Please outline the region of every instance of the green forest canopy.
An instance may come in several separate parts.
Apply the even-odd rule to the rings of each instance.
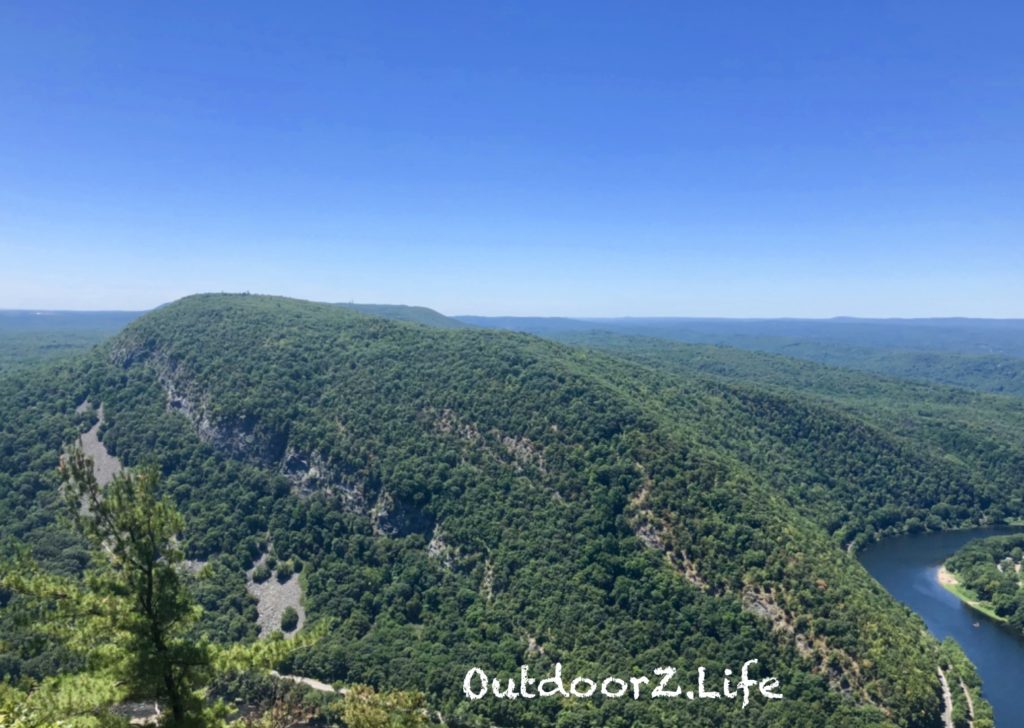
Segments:
[[[56,461],[60,448],[94,423],[94,411],[75,412],[82,401],[104,404],[103,443],[129,467],[155,461],[161,469],[164,492],[185,515],[185,555],[206,561],[219,577],[198,593],[206,633],[222,641],[251,639],[256,631],[244,574],[271,543],[276,559],[301,563],[309,619],[338,621],[326,638],[290,657],[282,669],[325,680],[422,691],[452,724],[585,725],[729,724],[804,725],[931,725],[942,710],[936,665],[949,660],[915,617],[885,594],[843,547],[885,534],[998,521],[1021,511],[1020,453],[1005,436],[1001,399],[978,416],[976,395],[936,388],[932,403],[894,430],[895,405],[875,415],[853,374],[847,395],[802,394],[687,366],[547,342],[528,335],[466,328],[446,330],[393,321],[340,307],[263,296],[209,295],[186,298],[138,319],[112,340],[81,357],[0,378],[0,518],[56,573],[75,576],[89,563],[83,544],[56,520]],[[752,705],[741,715],[724,702],[468,702],[461,697],[461,677],[473,665],[509,677],[526,661],[541,675],[558,660],[574,673],[626,675],[662,664],[734,669],[752,656],[781,681],[787,700]],[[4,643],[3,672],[38,678],[61,668],[61,657],[40,644]],[[927,422],[932,405],[961,415],[937,425]]]

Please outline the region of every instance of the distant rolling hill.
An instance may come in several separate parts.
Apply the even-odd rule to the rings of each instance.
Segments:
[[[718,345],[777,354],[906,379],[936,382],[975,390],[1024,397],[1024,320],[1004,319],[864,319],[842,318],[822,320],[781,319],[707,319],[661,318],[575,319],[560,318],[459,316],[459,320],[476,325],[526,332],[558,340],[582,334],[603,332],[621,335],[650,337],[679,342]]]
[[[445,316],[434,310],[427,307],[384,304],[372,304],[342,303],[338,305],[368,314],[394,320],[420,324],[437,328],[464,328],[471,325],[465,322]]]

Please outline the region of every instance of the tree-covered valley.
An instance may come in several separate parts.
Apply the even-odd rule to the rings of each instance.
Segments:
[[[432,715],[450,725],[667,726],[682,725],[939,726],[944,706],[938,668],[961,675],[973,689],[976,727],[987,721],[976,677],[957,647],[930,638],[919,619],[888,596],[851,555],[857,547],[882,535],[1001,522],[1024,512],[1023,401],[930,383],[911,382],[737,349],[610,336],[555,342],[520,333],[438,323],[431,315],[347,307],[252,295],[200,295],[152,311],[87,353],[0,376],[0,513],[9,559],[18,541],[47,573],[79,580],[97,557],[67,520],[58,467],[62,450],[96,425],[104,448],[128,468],[154,468],[160,495],[181,514],[181,562],[202,565],[202,576],[187,580],[201,610],[190,630],[215,645],[254,644],[260,634],[246,572],[266,581],[298,579],[306,621],[299,632],[318,635],[279,658],[279,673],[424,697]],[[584,699],[466,700],[462,679],[473,666],[509,678],[525,664],[541,678],[561,662],[567,675],[642,675],[663,664],[719,676],[755,657],[760,674],[777,676],[785,699],[774,701]],[[0,591],[0,670],[14,694],[29,695],[50,675],[88,670],[74,643],[44,637],[18,617],[19,592]],[[231,696],[266,671],[218,687]]]

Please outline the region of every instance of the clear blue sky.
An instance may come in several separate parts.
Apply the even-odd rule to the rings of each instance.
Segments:
[[[1009,2],[613,2],[109,3],[31,1],[0,4],[0,308],[145,308],[200,290],[248,290],[322,300],[423,304],[450,313],[555,315],[898,316],[1024,316],[1024,3]]]

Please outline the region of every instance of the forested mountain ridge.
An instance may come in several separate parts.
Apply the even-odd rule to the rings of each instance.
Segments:
[[[446,316],[430,308],[418,306],[379,304],[343,303],[338,305],[368,314],[394,320],[421,324],[438,328],[464,328],[472,325]]]
[[[939,498],[931,512],[893,513],[893,508],[912,503],[890,498],[880,482],[875,492],[889,500],[868,509],[872,516],[849,529],[851,538],[859,535],[873,538],[909,526],[912,530],[929,521],[928,528],[956,527],[958,517],[967,522],[995,522],[1024,510],[1024,445],[1019,437],[1024,428],[1024,403],[1017,398],[979,393],[943,385],[904,381],[766,353],[603,333],[560,336],[566,342],[591,348],[657,370],[656,381],[665,381],[663,374],[674,373],[689,381],[703,380],[705,388],[731,392],[745,400],[771,400],[784,410],[814,422],[824,412],[829,423],[844,419],[855,424],[854,431],[870,433],[868,441],[853,448],[862,455],[881,442],[916,466],[918,475],[947,483],[938,487],[952,499]],[[762,436],[772,431],[771,421],[780,421],[780,416],[762,408],[756,422],[746,422],[746,427],[754,426]],[[971,514],[946,512],[940,503],[965,503],[963,496],[974,493]],[[712,424],[733,420],[748,406],[731,406],[710,419]],[[780,445],[810,444],[805,434],[784,439]],[[844,500],[847,517],[866,515]],[[810,481],[796,478],[806,496]],[[851,485],[866,492],[863,479]],[[832,423],[817,430],[825,436]],[[804,461],[822,465],[820,457]],[[772,447],[760,447],[755,452],[770,452]],[[794,418],[781,415],[783,425]]]
[[[667,371],[518,334],[477,330],[438,330],[376,318],[334,306],[259,296],[193,296],[151,313],[81,361],[0,380],[0,496],[4,519],[57,569],[80,569],[80,551],[53,520],[56,452],[93,421],[74,407],[84,400],[105,404],[104,444],[127,465],[157,461],[186,519],[185,545],[190,558],[206,560],[223,575],[218,593],[204,594],[210,627],[226,640],[251,636],[244,596],[244,572],[271,542],[277,558],[301,560],[309,617],[337,619],[336,629],[285,667],[308,676],[424,690],[452,724],[587,725],[822,725],[936,725],[941,709],[937,646],[918,619],[891,599],[838,544],[851,536],[905,527],[924,513],[946,527],[997,517],[995,498],[948,475],[932,455],[921,455],[854,414],[752,388]],[[724,701],[465,701],[461,677],[473,666],[508,677],[525,661],[541,676],[560,660],[569,674],[635,674],[659,665],[706,666],[713,675],[753,657],[780,680],[787,699],[740,708]],[[48,666],[14,651],[4,657],[11,670],[44,671]]]
[[[721,319],[653,318],[575,319],[559,318],[458,316],[458,320],[479,326],[521,331],[559,340],[581,337],[600,338],[609,335],[656,338],[668,342],[724,346],[747,351],[763,352],[901,379],[950,385],[985,392],[1024,397],[1024,321],[1012,319]]]

